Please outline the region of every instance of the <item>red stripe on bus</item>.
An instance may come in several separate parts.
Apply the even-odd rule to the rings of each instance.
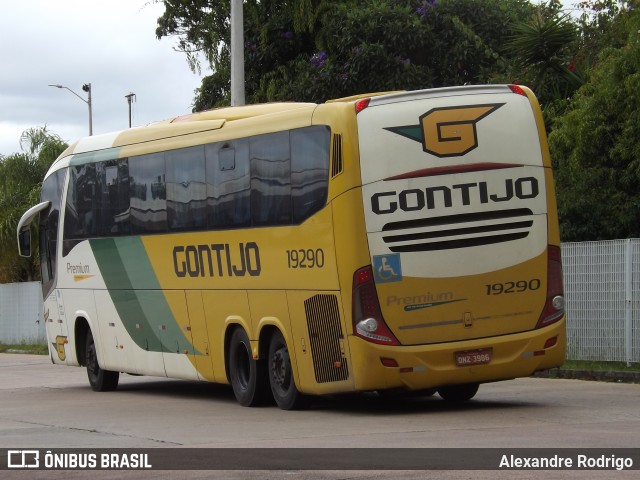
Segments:
[[[385,178],[384,181],[414,178],[429,176],[433,176],[481,171],[512,168],[525,166],[520,164],[485,163],[474,163],[476,164],[456,165],[430,168],[413,171],[391,177]]]

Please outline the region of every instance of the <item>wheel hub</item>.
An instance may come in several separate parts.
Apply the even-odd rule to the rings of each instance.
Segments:
[[[273,357],[271,367],[272,373],[272,377],[276,385],[284,389],[288,388],[290,376],[290,371],[288,357],[288,352],[282,348],[276,351]]]

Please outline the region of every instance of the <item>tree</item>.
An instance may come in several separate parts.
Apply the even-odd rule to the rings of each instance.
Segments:
[[[505,40],[513,33],[511,25],[530,16],[535,7],[528,0],[323,0],[286,1],[280,0],[249,0],[244,5],[245,28],[246,96],[249,103],[280,100],[317,101],[371,91],[410,89],[485,82],[492,76],[505,69],[509,55]],[[229,104],[229,2],[164,0],[166,11],[158,20],[157,37],[177,35],[179,49],[187,53],[192,65],[195,52],[203,52],[214,73],[204,79],[195,99],[196,110]]]
[[[46,172],[55,159],[66,149],[67,145],[56,135],[48,131],[46,127],[28,129],[22,135],[20,141],[22,152],[13,154],[0,158],[0,283],[35,280],[40,277],[37,265],[38,259],[37,253],[31,259],[19,258],[17,251],[16,230],[19,219],[26,210],[38,202],[42,181]]]
[[[569,15],[562,13],[559,0],[551,0],[546,4],[541,4],[529,19],[517,23],[513,26],[514,34],[507,44],[516,57],[509,67],[509,74],[512,78],[511,82],[526,84],[534,90],[541,104],[545,107],[555,101],[568,99],[584,82],[576,64],[575,58],[580,37],[577,25]]]
[[[618,38],[623,31],[625,41],[613,41],[598,54],[595,65],[588,73],[587,83],[576,92],[565,114],[555,119],[549,139],[552,155],[556,164],[556,174],[562,237],[564,241],[593,240],[640,236],[640,114],[640,10],[632,8],[616,15],[611,24]]]

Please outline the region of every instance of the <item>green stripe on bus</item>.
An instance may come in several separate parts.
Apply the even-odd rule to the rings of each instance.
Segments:
[[[143,308],[135,291],[131,290],[113,290],[109,289],[109,294],[128,333],[136,344],[141,348],[148,351],[159,352],[163,352],[162,343],[159,337],[160,332],[152,327],[147,319]]]
[[[160,287],[141,240],[139,237],[126,237],[89,240],[90,244],[111,298],[126,330],[137,345],[144,350],[159,352],[201,354],[195,349],[178,324]]]
[[[160,284],[156,277],[145,248],[139,236],[133,236],[114,239],[118,257],[122,259],[123,267],[132,288],[137,291],[142,289],[155,290],[161,290]]]
[[[132,290],[133,286],[128,276],[121,257],[115,243],[115,239],[111,238],[95,239],[89,241],[92,250],[97,262],[104,281],[109,291],[117,289],[120,290]]]
[[[69,161],[69,166],[76,166],[110,160],[118,159],[122,147],[114,147],[105,149],[82,153],[73,155]]]

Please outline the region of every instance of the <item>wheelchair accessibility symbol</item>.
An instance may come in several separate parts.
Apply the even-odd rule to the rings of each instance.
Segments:
[[[400,254],[393,254],[389,255],[373,256],[373,265],[375,281],[378,283],[387,283],[401,281],[402,279],[402,272],[401,267]]]

